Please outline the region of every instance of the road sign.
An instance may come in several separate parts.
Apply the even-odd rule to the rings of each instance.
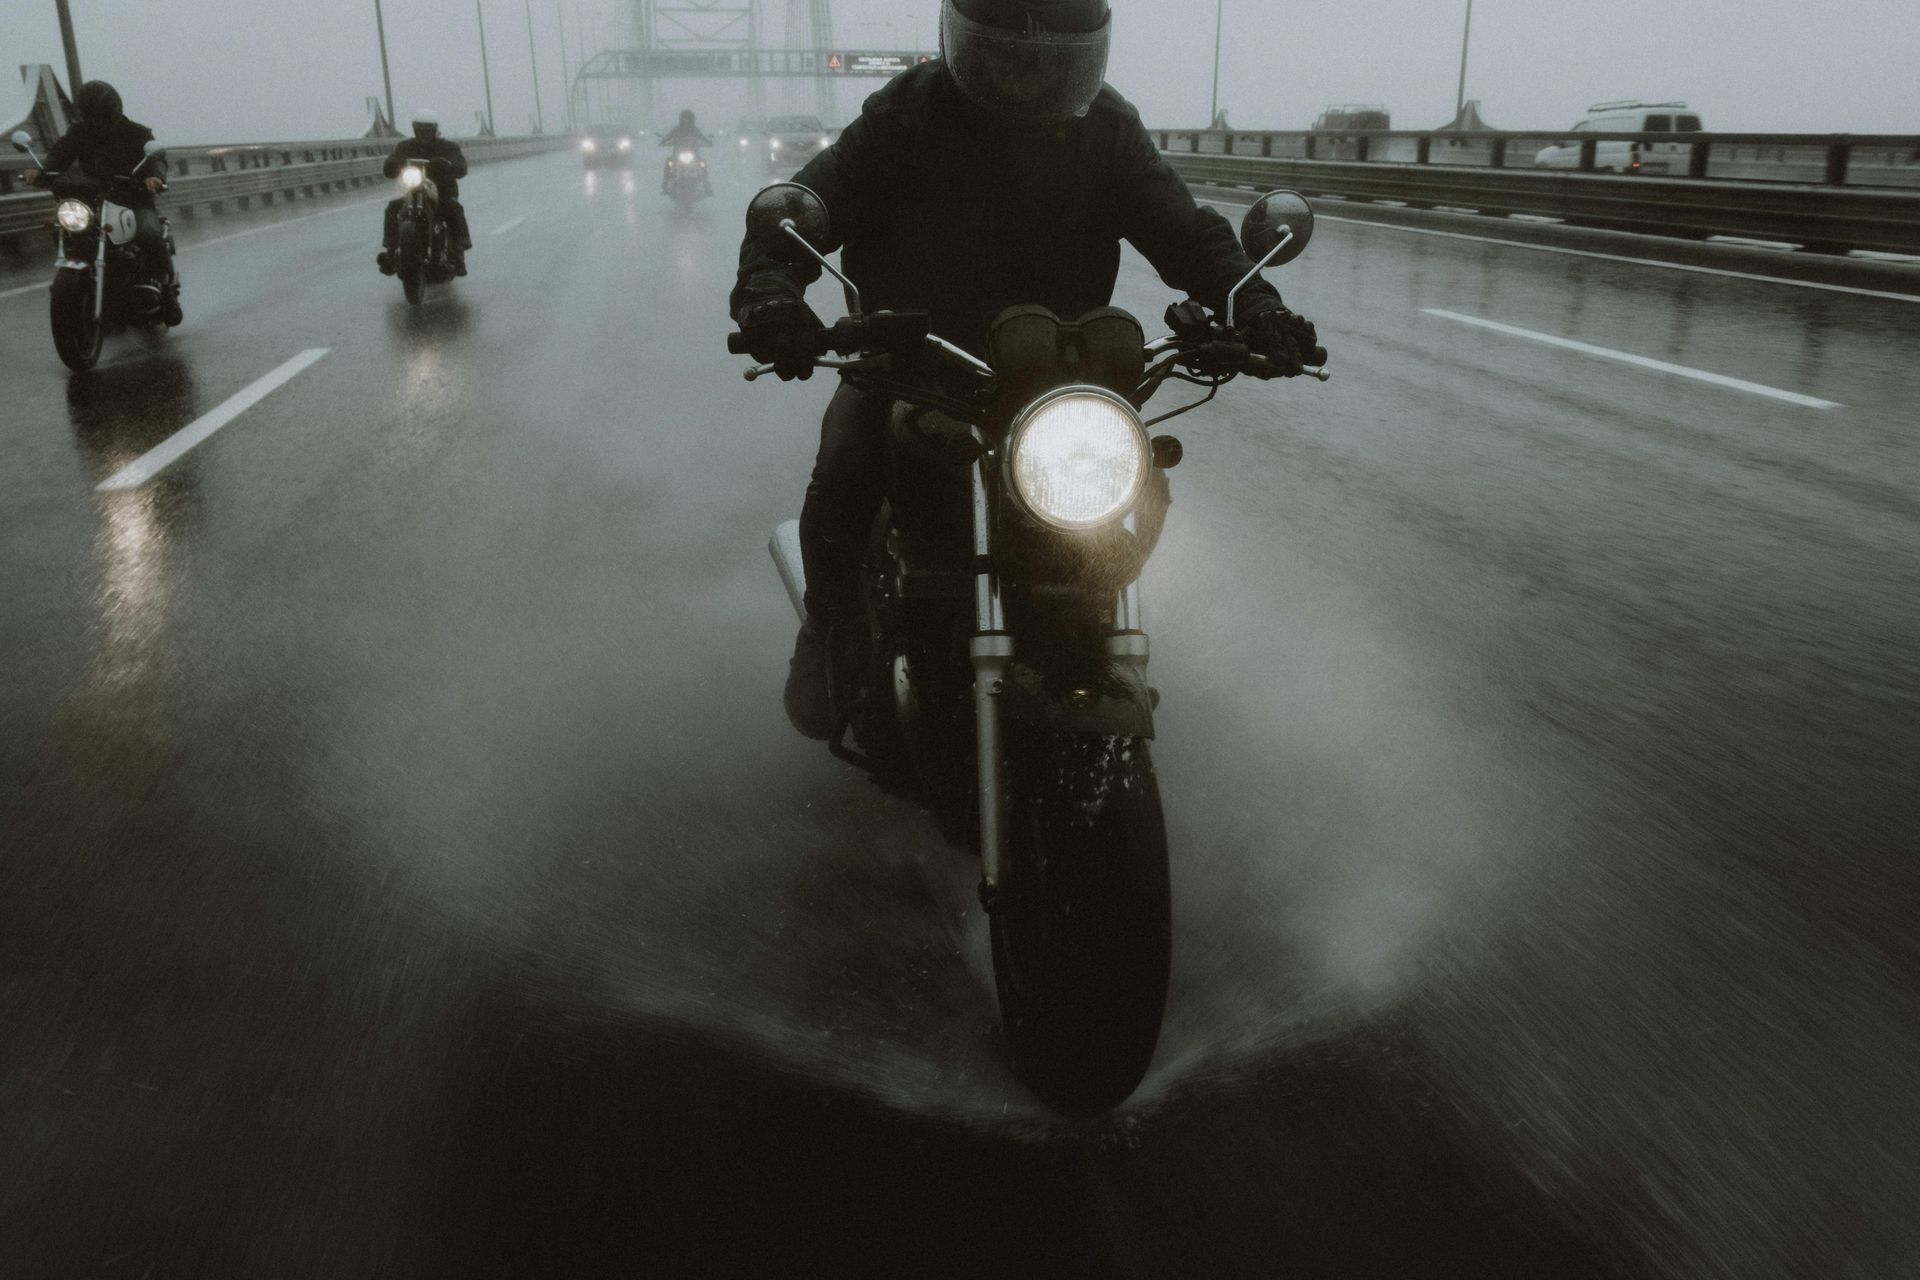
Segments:
[[[836,71],[841,71],[844,67],[844,61],[840,54],[834,53],[829,56],[827,65],[829,70]]]

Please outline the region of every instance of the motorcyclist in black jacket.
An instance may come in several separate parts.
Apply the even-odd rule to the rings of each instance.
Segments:
[[[1252,266],[1222,215],[1199,206],[1149,138],[1134,107],[1103,82],[1112,19],[1105,0],[943,0],[940,59],[903,73],[866,101],[862,115],[795,177],[828,205],[835,242],[869,309],[928,310],[935,332],[981,354],[991,320],[1009,306],[1038,303],[1071,318],[1111,303],[1123,239],[1136,246],[1166,282],[1217,311]],[[884,497],[886,403],[843,382],[829,406],[800,522],[809,615],[797,639],[784,701],[790,721],[807,737],[829,737],[828,651],[840,626],[861,614],[859,571],[871,525]],[[760,253],[748,239],[730,304],[756,358],[776,365],[782,379],[808,378],[820,320],[804,301],[804,289],[821,274],[814,263],[794,269]],[[1287,310],[1273,286],[1258,280],[1240,295],[1236,311],[1246,342],[1291,375],[1300,374],[1318,344],[1313,324]]]
[[[410,119],[413,136],[398,143],[383,165],[386,177],[396,178],[407,160],[428,160],[428,173],[438,192],[440,213],[450,228],[450,262],[456,275],[467,275],[463,254],[473,247],[465,211],[459,201],[458,180],[468,174],[468,164],[458,143],[441,136],[438,115],[430,110],[417,110]],[[404,199],[395,199],[386,207],[382,251],[376,260],[382,273],[392,275],[397,268],[398,218]]]
[[[681,111],[678,125],[673,129],[661,135],[661,146],[676,148],[675,154],[668,157],[663,175],[662,190],[667,191],[677,163],[677,149],[682,147],[695,150],[711,145],[712,140],[699,129],[695,112],[689,109]],[[711,186],[705,163],[697,160],[707,192],[711,195]]]
[[[150,129],[125,117],[121,96],[109,83],[95,80],[82,83],[73,99],[78,120],[48,151],[45,174],[31,168],[22,175],[27,185],[38,185],[43,177],[55,177],[77,163],[85,176],[135,213],[136,239],[148,280],[134,287],[135,296],[144,302],[143,310],[158,310],[164,303],[177,310],[177,299],[165,299],[164,288],[172,273],[155,198],[165,184],[168,168],[164,152],[147,157],[144,146],[155,137]],[[116,186],[114,180],[132,175],[137,167],[140,173],[134,183]],[[169,316],[169,323],[178,323],[178,317]]]

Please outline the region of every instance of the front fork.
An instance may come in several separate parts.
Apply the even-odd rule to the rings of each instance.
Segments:
[[[1003,696],[1016,647],[1006,628],[1004,611],[992,557],[990,487],[986,478],[992,455],[983,455],[972,474],[976,626],[970,649],[975,675],[975,689],[980,854],[983,866],[982,901],[991,912],[1005,887],[1007,804]],[[1150,642],[1145,630],[1140,584],[1137,578],[1118,594],[1107,638],[1108,654],[1115,660],[1144,668],[1150,659]],[[1127,529],[1134,530],[1134,517],[1128,517]]]

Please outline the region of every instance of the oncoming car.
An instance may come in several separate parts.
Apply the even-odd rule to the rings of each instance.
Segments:
[[[1558,169],[1579,169],[1583,133],[1697,133],[1703,130],[1701,119],[1682,102],[1650,103],[1628,101],[1596,104],[1583,119],[1572,126],[1568,140],[1535,153],[1535,167]],[[1611,173],[1685,176],[1688,170],[1690,148],[1683,142],[1665,143],[1648,141],[1602,140],[1595,142],[1594,171]]]
[[[632,168],[635,133],[623,127],[615,126],[599,126],[584,131],[580,143],[584,166],[589,169],[601,167]]]
[[[783,116],[770,119],[766,127],[767,166],[770,171],[786,168],[797,168],[805,164],[821,151],[832,145],[834,137],[817,116]]]

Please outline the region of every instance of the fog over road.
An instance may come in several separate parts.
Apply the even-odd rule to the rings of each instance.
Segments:
[[[1313,248],[1277,282],[1333,349],[1333,383],[1237,384],[1188,419],[1169,529],[1146,582],[1176,895],[1174,984],[1159,1059],[1135,1100],[1099,1123],[1051,1119],[1005,1070],[974,868],[919,815],[787,728],[778,701],[794,624],[763,544],[798,505],[830,382],[745,385],[723,346],[742,204],[761,174],[715,165],[720,199],[676,214],[644,156],[631,183],[559,155],[474,171],[472,276],[412,312],[373,267],[379,207],[362,196],[180,226],[187,324],[164,339],[113,338],[96,373],[71,377],[52,354],[37,269],[1,280],[0,455],[0,1260],[18,1277],[673,1276],[1905,1276],[1919,1273],[1920,823],[1919,304],[1323,220]],[[310,351],[309,363],[156,478],[119,492],[95,486],[265,376]],[[1171,295],[1130,257],[1118,299],[1154,327]]]

